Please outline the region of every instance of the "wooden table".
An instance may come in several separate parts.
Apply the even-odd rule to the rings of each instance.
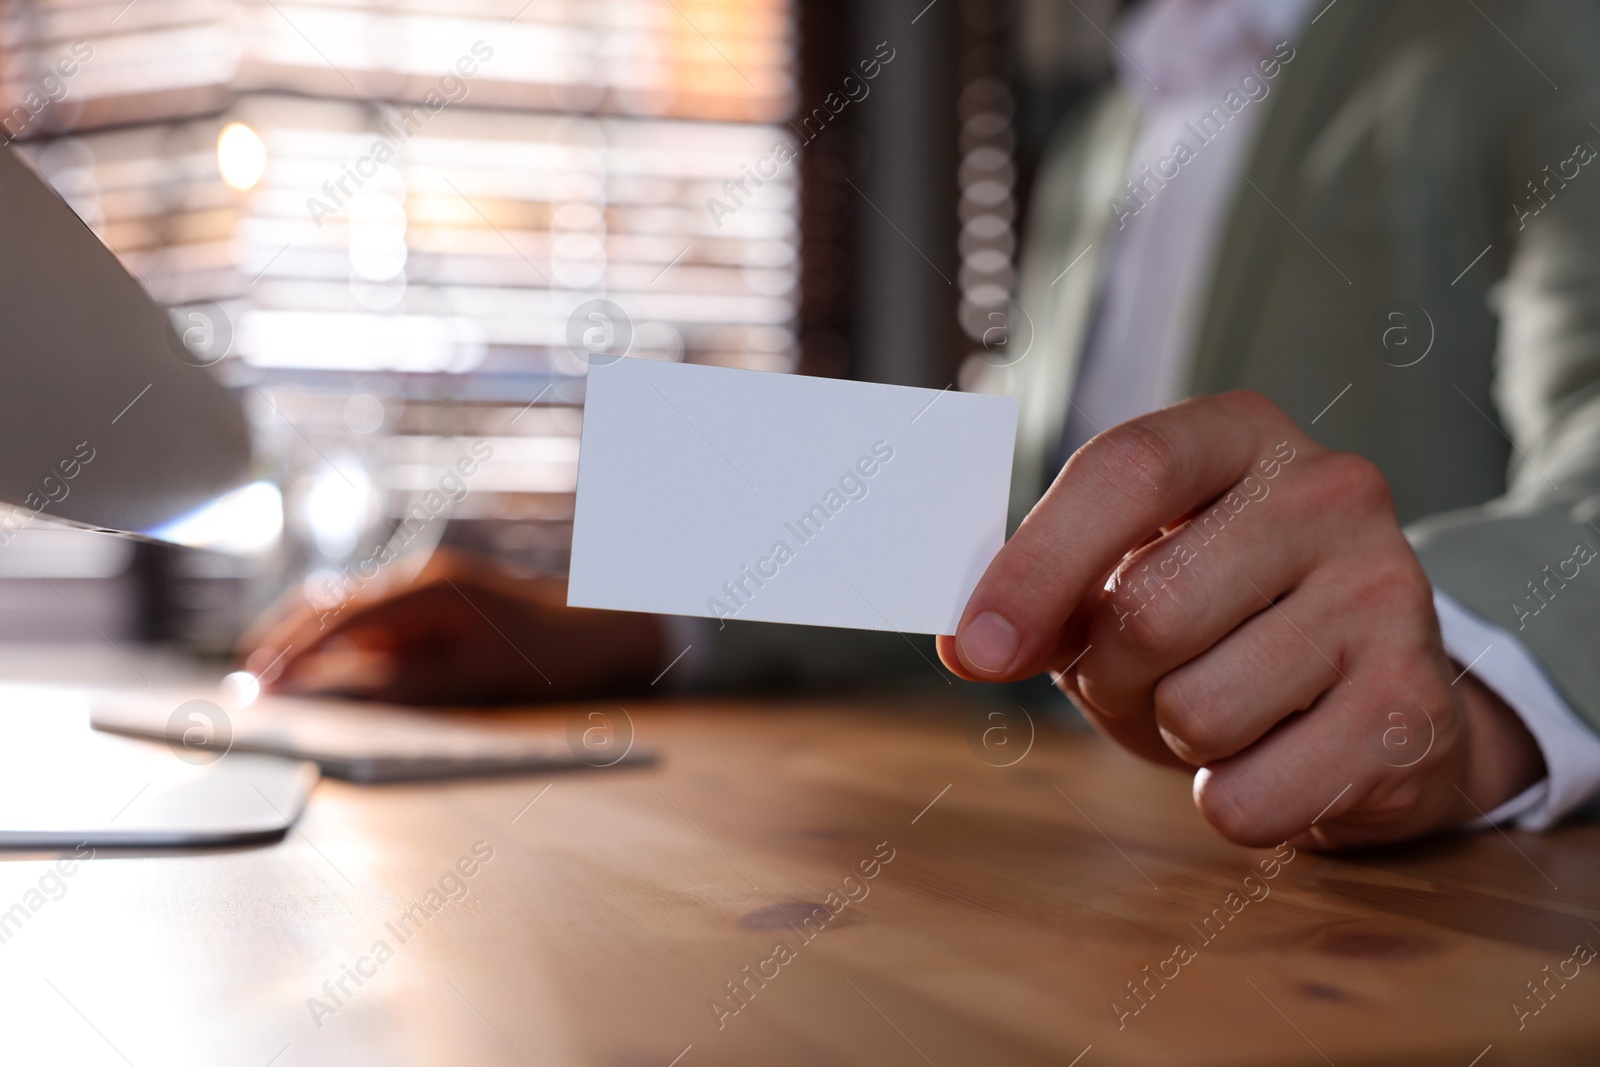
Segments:
[[[1544,837],[1486,833],[1383,854],[1330,858],[1302,852],[1262,873],[1273,853],[1227,845],[1194,814],[1185,776],[1143,766],[1095,738],[1039,720],[1033,748],[1010,768],[994,752],[1017,751],[1027,724],[1014,717],[1011,749],[981,744],[982,710],[957,706],[717,705],[630,705],[638,742],[661,751],[657,767],[408,786],[320,784],[298,829],[279,845],[199,854],[101,856],[82,864],[31,922],[0,945],[0,1062],[131,1065],[602,1065],[608,1067],[735,1065],[1292,1064],[1590,1064],[1600,1061],[1600,967],[1567,962],[1581,941],[1600,948],[1600,829],[1581,825]],[[49,874],[48,856],[0,862],[0,910]],[[1513,1001],[1538,1006],[1525,984],[1561,969],[1578,972],[1519,1028]],[[563,727],[572,708],[525,717]]]

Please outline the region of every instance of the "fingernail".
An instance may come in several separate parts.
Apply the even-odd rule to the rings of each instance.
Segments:
[[[964,664],[975,672],[991,674],[1001,673],[1009,667],[1016,655],[1020,642],[1018,631],[1003,617],[994,611],[985,611],[972,620],[957,636],[957,649]]]

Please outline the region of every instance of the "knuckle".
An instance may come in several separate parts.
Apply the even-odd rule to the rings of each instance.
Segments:
[[[1176,753],[1190,763],[1201,764],[1231,754],[1229,729],[1224,712],[1203,695],[1194,691],[1193,686],[1179,675],[1168,675],[1157,684],[1153,697],[1157,724],[1169,741],[1176,741],[1181,749]]]
[[[1291,421],[1279,406],[1260,393],[1250,390],[1235,390],[1221,395],[1215,399],[1226,408],[1230,415],[1257,424],[1287,423]]]
[[[1375,617],[1396,616],[1410,620],[1431,619],[1433,612],[1432,587],[1419,567],[1408,561],[1395,561],[1367,566],[1356,581],[1353,592],[1356,608]]]
[[[1173,597],[1158,595],[1148,600],[1120,593],[1115,598],[1115,619],[1113,624],[1117,638],[1142,657],[1154,657],[1171,650],[1179,640],[1183,631],[1183,623]]]
[[[1403,663],[1397,664],[1390,668],[1398,697],[1422,709],[1436,726],[1447,715],[1452,705],[1450,688],[1435,666],[1421,656],[1408,656]]]
[[[1321,457],[1319,463],[1319,475],[1324,484],[1325,499],[1336,501],[1339,510],[1367,515],[1378,513],[1393,513],[1393,503],[1389,484],[1377,466],[1363,457],[1349,452],[1334,452]]]
[[[1392,579],[1391,609],[1400,613],[1408,620],[1433,619],[1433,590],[1419,568],[1403,568]]]
[[[1360,811],[1361,821],[1377,828],[1391,827],[1407,821],[1421,808],[1428,807],[1429,791],[1416,775],[1406,775],[1386,783],[1362,803]]]
[[[1163,493],[1184,479],[1188,464],[1184,452],[1148,419],[1136,419],[1113,427],[1098,435],[1087,447],[1096,457],[1096,464],[1105,475],[1121,480],[1131,473],[1142,482],[1154,487],[1158,493]]]

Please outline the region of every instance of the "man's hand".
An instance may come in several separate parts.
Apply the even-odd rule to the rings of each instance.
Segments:
[[[1316,446],[1282,411],[1257,394],[1237,393],[1191,401],[1115,427],[1081,449],[991,564],[970,599],[955,637],[939,637],[939,652],[949,668],[969,679],[1006,682],[1048,670],[1102,732],[1147,759],[1195,768],[1194,801],[1206,819],[1234,842],[1338,847],[1406,838],[1470,821],[1515,795],[1545,773],[1537,746],[1514,712],[1446,657],[1432,603],[1432,587],[1398,526],[1385,479],[1369,461]]]
[[[298,694],[327,693],[414,704],[524,703],[590,697],[643,686],[663,664],[663,635],[655,617],[565,607],[565,582],[553,578],[515,578],[491,562],[441,548],[413,579],[405,579],[387,571],[343,600],[330,596],[317,603],[295,590],[242,640],[246,668],[261,676],[265,689]]]

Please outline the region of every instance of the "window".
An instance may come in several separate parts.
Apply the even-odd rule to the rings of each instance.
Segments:
[[[5,9],[1,128],[159,300],[174,308],[177,326],[245,397],[258,427],[266,478],[283,489],[290,540],[285,566],[339,568],[424,496],[471,441],[486,440],[495,454],[448,515],[455,520],[533,523],[533,529],[478,531],[543,566],[561,566],[575,480],[587,330],[623,332],[634,355],[773,370],[795,367],[799,268],[799,164],[787,117],[795,94],[793,16],[785,0],[532,0],[222,3],[169,0],[93,2],[18,2]],[[582,309],[599,299],[621,308],[621,320],[593,320]]]

